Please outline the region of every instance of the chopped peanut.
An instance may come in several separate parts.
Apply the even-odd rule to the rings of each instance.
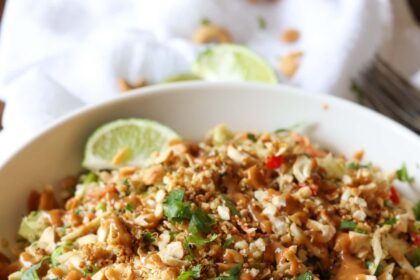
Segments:
[[[282,73],[288,78],[292,78],[298,69],[299,67],[299,60],[302,58],[303,54],[302,52],[292,52],[280,58],[280,60],[279,67]]]
[[[290,28],[281,33],[281,40],[286,43],[293,43],[297,41],[299,39],[300,35],[299,31],[295,29],[291,28]]]

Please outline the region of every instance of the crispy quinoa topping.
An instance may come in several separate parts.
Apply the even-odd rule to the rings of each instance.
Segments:
[[[418,249],[412,241],[413,234],[418,234],[418,224],[408,201],[401,197],[396,204],[391,179],[374,166],[361,164],[360,159],[349,161],[311,144],[308,139],[294,132],[282,131],[275,133],[232,133],[222,126],[218,126],[200,143],[175,143],[166,150],[152,155],[147,166],[142,168],[128,167],[81,175],[72,195],[67,198],[63,209],[57,209],[55,204],[31,214],[40,216],[39,225],[43,225],[40,232],[25,236],[28,242],[19,257],[20,271],[13,273],[17,280],[32,270],[43,279],[229,279],[419,279],[419,264],[413,264],[411,257]]]

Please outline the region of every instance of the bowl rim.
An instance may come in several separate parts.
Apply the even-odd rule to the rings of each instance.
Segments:
[[[65,114],[45,127],[23,142],[18,149],[9,156],[0,165],[0,171],[27,149],[38,139],[52,132],[59,127],[82,115],[100,108],[110,106],[115,103],[124,102],[128,100],[155,95],[159,95],[174,94],[170,91],[182,90],[183,89],[189,90],[194,89],[199,90],[202,88],[217,90],[227,90],[227,94],[229,94],[227,89],[265,91],[263,90],[277,91],[281,94],[296,95],[302,98],[311,99],[320,102],[324,102],[330,104],[336,104],[359,112],[379,122],[381,122],[389,128],[397,131],[401,138],[405,138],[409,141],[415,141],[420,148],[420,136],[416,134],[412,131],[388,117],[360,104],[335,96],[314,91],[307,90],[292,86],[280,84],[268,84],[257,82],[219,82],[197,81],[186,81],[167,84],[159,84],[131,90],[124,93],[123,95],[115,97],[93,104],[87,104],[69,113]]]

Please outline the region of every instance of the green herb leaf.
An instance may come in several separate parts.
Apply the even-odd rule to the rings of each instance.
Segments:
[[[384,203],[385,206],[392,209],[396,208],[396,207],[391,200],[385,200]]]
[[[345,230],[351,230],[351,231],[355,229],[357,225],[354,221],[348,220],[342,220],[340,224],[340,229]]]
[[[367,234],[367,231],[361,228],[357,227],[354,229],[354,233],[355,232],[362,234]]]
[[[179,231],[171,231],[170,234],[170,240],[171,242],[174,241],[175,237],[179,234]]]
[[[275,132],[275,133],[288,132],[292,131],[302,126],[304,124],[302,123],[297,123],[293,125],[292,125],[289,127],[276,129]]]
[[[42,266],[43,262],[48,260],[51,258],[48,256],[44,257],[43,257],[39,263],[30,267],[30,268],[22,273],[22,275],[21,280],[40,280],[40,279],[37,273],[37,270]]]
[[[188,241],[186,237],[183,241],[183,244],[187,254],[186,259],[190,261],[191,261],[195,258],[194,257],[191,250],[190,243],[189,245]]]
[[[180,276],[178,276],[176,280],[187,280],[191,277],[192,278],[199,278],[201,273],[201,265],[197,265],[193,267],[192,268],[190,271],[187,271],[183,272]]]
[[[365,94],[360,86],[353,81],[352,81],[350,90],[353,91],[355,94],[358,102],[361,103],[365,100]]]
[[[192,244],[199,246],[202,246],[208,243],[212,242],[217,239],[218,235],[217,234],[213,234],[208,238],[203,238],[200,236],[196,234],[194,234],[187,237],[186,238],[189,243]]]
[[[397,218],[395,217],[393,217],[384,221],[384,224],[391,225],[392,225],[396,224],[397,220]]]
[[[349,163],[345,166],[349,169],[357,169],[359,168],[359,164],[356,162],[353,161]]]
[[[234,203],[226,196],[228,195],[223,194],[219,195],[221,196],[225,203],[225,204],[229,209],[232,213],[232,214],[237,215],[239,216],[239,212],[236,207]]]
[[[91,276],[96,273],[98,269],[97,268],[95,265],[87,265],[83,270],[84,277],[85,276]]]
[[[233,267],[228,271],[228,275],[226,276],[220,276],[210,279],[213,280],[239,280],[241,268],[241,265],[238,264]]]
[[[96,208],[99,210],[103,210],[101,211],[105,212],[107,208],[106,206],[107,205],[102,202],[101,202],[99,203],[98,204]]]
[[[408,255],[407,258],[414,268],[420,265],[420,248],[418,245],[415,250]]]
[[[143,235],[143,242],[144,242],[146,246],[148,246],[154,242],[155,241],[155,237],[149,232],[145,233]]]
[[[406,166],[405,162],[399,170],[397,170],[396,175],[399,181],[405,182],[412,183],[414,180],[414,178],[409,176]]]
[[[254,134],[250,133],[247,134],[247,139],[253,142],[257,142],[257,138]]]
[[[346,165],[347,169],[352,169],[367,168],[371,167],[371,163],[366,164],[362,164],[359,162],[351,161],[353,162],[351,162]]]
[[[132,203],[128,203],[126,206],[126,210],[130,212],[133,212],[134,210],[134,205]]]
[[[413,209],[413,211],[417,221],[420,221],[420,199],[415,205]]]
[[[194,234],[204,233],[206,234],[210,232],[212,228],[212,227],[215,223],[213,219],[205,212],[200,208],[197,209],[193,211],[189,226],[189,231]]]
[[[267,25],[265,20],[262,16],[258,16],[257,21],[258,21],[258,25],[260,29],[266,29]]]
[[[191,218],[191,204],[183,202],[185,191],[184,189],[178,189],[171,192],[168,197],[163,204],[164,213],[168,218],[172,222],[181,222]]]
[[[67,246],[66,245],[62,245],[57,247],[56,247],[51,254],[51,262],[54,267],[55,267],[61,264],[60,263],[58,260],[58,257],[62,255],[64,253]]]
[[[379,276],[383,272],[384,268],[382,264],[378,264],[378,265],[375,270],[374,274],[375,276]],[[365,266],[366,264],[366,266],[369,270],[373,270],[375,265],[374,262],[370,261],[366,261]]]
[[[301,276],[298,276],[296,280],[311,280],[313,279],[313,275],[312,272],[304,272],[306,273],[299,275]]]
[[[83,176],[83,180],[82,178],[84,184],[86,184],[96,182],[98,181],[98,177],[95,173],[91,172],[90,172]]]
[[[228,238],[224,241],[223,246],[225,249],[229,247],[235,240],[233,236],[232,236]]]
[[[200,22],[201,25],[208,25],[212,22],[207,18],[202,18]]]

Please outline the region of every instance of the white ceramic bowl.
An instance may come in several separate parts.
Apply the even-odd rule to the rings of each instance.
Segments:
[[[187,139],[198,140],[211,128],[220,123],[225,123],[234,130],[253,130],[260,131],[286,127],[299,122],[305,122],[314,124],[308,133],[313,140],[333,150],[350,156],[359,149],[365,150],[366,159],[372,161],[386,170],[397,169],[405,161],[409,171],[420,183],[420,138],[416,135],[398,124],[376,113],[346,101],[323,95],[307,93],[291,87],[236,83],[215,83],[193,82],[149,87],[128,93],[121,97],[77,112],[62,119],[32,140],[9,160],[0,170],[0,236],[10,238],[14,236],[21,218],[25,210],[27,197],[31,189],[40,188],[47,183],[54,183],[67,175],[76,174],[80,171],[83,147],[87,137],[94,129],[105,122],[126,117],[140,117],[153,119],[172,127]],[[414,187],[403,186],[401,190],[413,200],[419,199],[420,185]]]

